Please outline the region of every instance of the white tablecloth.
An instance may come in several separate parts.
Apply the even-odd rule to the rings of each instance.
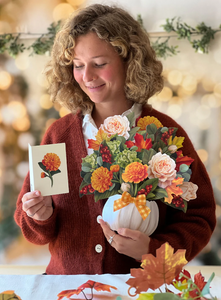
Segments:
[[[102,275],[0,275],[0,293],[7,290],[12,290],[23,300],[56,300],[58,299],[57,295],[61,292],[65,290],[77,289],[81,285],[89,280],[91,280],[117,287],[117,290],[111,289],[110,293],[105,291],[101,292],[94,292],[94,296],[93,300],[106,300],[104,299],[113,300],[120,300],[137,299],[138,296],[132,298],[128,296],[128,286],[125,282],[131,277],[130,274],[124,275],[115,275],[106,274]],[[193,275],[200,271],[207,281],[213,271],[217,273],[211,284],[211,294],[221,300],[221,267],[215,267],[205,268],[197,266],[189,269]],[[85,299],[82,293],[72,296],[71,299]],[[85,292],[90,299],[90,289],[85,289]]]

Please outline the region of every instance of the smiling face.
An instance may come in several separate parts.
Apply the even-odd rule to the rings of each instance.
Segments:
[[[101,103],[109,103],[117,105],[122,101],[126,101],[126,98],[124,90],[125,79],[126,75],[125,66],[122,60],[111,44],[103,40],[99,39],[95,33],[91,32],[90,33],[77,37],[76,44],[74,50],[73,69],[74,79],[77,81],[81,88],[95,104],[95,106]]]

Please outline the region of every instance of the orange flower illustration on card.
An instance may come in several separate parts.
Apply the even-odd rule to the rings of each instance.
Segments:
[[[51,188],[53,185],[53,176],[61,172],[59,169],[60,165],[61,165],[61,161],[59,157],[56,153],[47,153],[44,157],[42,161],[38,163],[40,168],[45,172],[41,172],[41,178],[46,178],[46,177],[50,178],[51,182]]]

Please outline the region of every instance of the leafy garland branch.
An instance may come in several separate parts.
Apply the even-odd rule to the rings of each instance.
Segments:
[[[169,45],[170,37],[177,37],[180,41],[180,39],[184,39],[188,40],[191,45],[195,50],[196,52],[205,53],[209,53],[209,45],[211,41],[215,38],[215,34],[221,30],[221,23],[218,29],[213,29],[209,26],[208,26],[203,22],[198,25],[194,28],[184,22],[181,22],[180,18],[175,17],[171,19],[166,19],[166,24],[161,25],[165,31],[168,35],[166,38],[165,35],[159,36],[160,35],[154,37],[154,34],[151,34],[150,39],[157,38],[153,43],[152,41],[152,46],[156,53],[157,57],[165,59],[170,56],[177,55],[178,51],[178,46],[173,46]],[[21,42],[22,38],[22,33],[8,33],[0,35],[0,54],[7,53],[14,58],[20,53],[24,52],[26,50],[31,51],[31,55],[37,54],[38,55],[43,55],[48,52],[50,53],[56,34],[60,28],[61,21],[51,24],[47,29],[47,33],[41,35],[34,43],[27,47]],[[137,19],[140,24],[144,29],[143,21],[141,15],[137,15]],[[28,33],[25,35],[32,35],[34,34]],[[198,36],[200,38],[195,38]],[[164,40],[161,42],[162,38]]]
[[[209,47],[210,41],[214,39],[215,34],[220,31],[221,31],[221,25],[220,23],[219,29],[213,29],[209,26],[207,26],[203,21],[194,28],[190,26],[186,23],[182,23],[179,18],[173,18],[171,19],[166,19],[166,24],[160,26],[165,30],[165,31],[169,33],[173,32],[177,34],[177,38],[180,39],[187,39],[195,50],[196,52],[203,53],[208,53],[209,51]],[[191,40],[193,36],[200,36],[200,38]],[[166,49],[167,44],[167,42],[165,47]],[[173,54],[174,54],[172,50],[171,52]]]
[[[30,50],[32,51],[30,55],[34,55],[35,54],[39,55],[43,55],[51,51],[52,46],[55,38],[55,36],[58,31],[60,27],[61,21],[58,21],[58,22],[50,24],[51,25],[47,28],[48,32],[44,34],[43,34],[38,38],[36,39],[34,43],[27,47],[22,43],[19,42],[20,39],[19,39],[22,33],[9,33],[1,35],[0,36],[0,54],[2,54],[6,52],[8,52],[8,54],[14,58],[20,53],[24,52],[24,50]],[[34,35],[29,33],[28,33],[25,35]]]

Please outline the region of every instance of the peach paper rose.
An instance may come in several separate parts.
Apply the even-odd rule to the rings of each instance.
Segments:
[[[187,201],[191,200],[196,199],[197,195],[196,194],[197,189],[198,191],[198,187],[197,185],[192,183],[193,182],[183,182],[183,184],[179,187],[182,189],[183,193],[181,195],[182,198]]]
[[[130,131],[130,124],[126,116],[123,117],[119,115],[114,115],[116,116],[106,118],[104,121],[104,124],[101,125],[100,128],[101,129],[109,135],[107,136],[110,136],[116,134],[117,134],[126,138],[127,139],[129,138],[129,134],[128,131]]]
[[[157,178],[159,179],[158,186],[165,188],[170,185],[172,184],[172,180],[176,177],[176,169],[175,171],[176,166],[175,161],[168,156],[167,154],[163,154],[160,152],[156,153],[149,162],[148,175],[149,178]]]

